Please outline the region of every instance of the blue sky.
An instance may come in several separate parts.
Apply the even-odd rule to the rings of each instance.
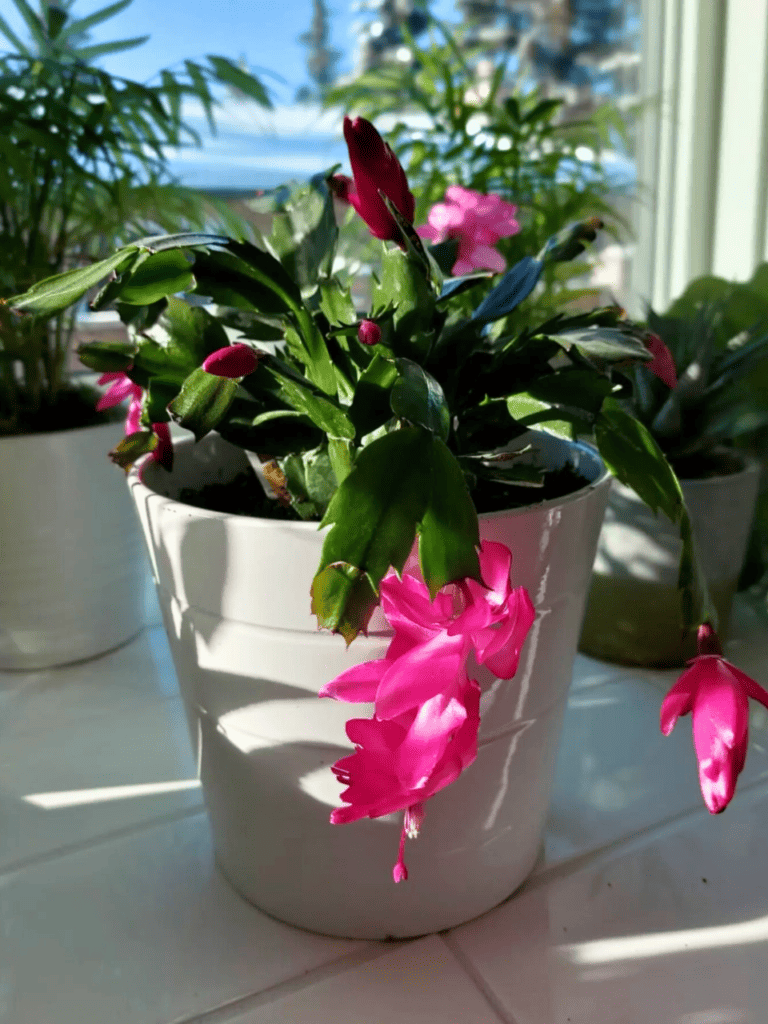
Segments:
[[[92,30],[93,43],[149,34],[151,38],[141,47],[105,58],[101,63],[110,73],[143,81],[149,80],[159,69],[212,53],[236,59],[244,54],[249,64],[276,72],[289,83],[286,88],[265,73],[264,82],[272,87],[278,100],[290,103],[298,86],[308,82],[305,65],[306,50],[296,38],[309,28],[312,16],[312,0],[152,0],[134,0],[129,8]],[[338,68],[341,73],[352,70],[355,42],[351,29],[354,21],[368,16],[351,10],[350,0],[327,0],[331,13],[332,45],[345,53]],[[0,0],[3,16],[22,37],[26,36],[24,24],[9,0]],[[436,16],[451,21],[458,20],[453,0],[436,0],[432,8]],[[108,0],[77,0],[73,9],[76,15],[85,16],[107,5]],[[34,8],[37,0],[30,0]]]

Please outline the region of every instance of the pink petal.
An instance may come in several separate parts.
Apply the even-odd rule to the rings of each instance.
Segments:
[[[467,717],[466,707],[455,697],[448,697],[444,694],[438,694],[419,707],[412,725],[399,748],[396,763],[396,773],[404,789],[417,790],[426,786],[435,767],[443,756],[453,733],[463,724]]]
[[[209,355],[204,361],[202,365],[203,370],[213,375],[232,379],[244,377],[254,372],[258,365],[259,359],[258,354],[248,345],[241,343],[235,343],[217,350]]]
[[[137,432],[141,429],[140,422],[142,407],[141,397],[133,397],[130,404],[125,423],[125,432],[126,436]]]
[[[648,369],[665,383],[671,389],[675,389],[677,385],[677,372],[671,352],[660,337],[655,334],[649,334],[645,339],[644,343],[646,348],[654,357],[650,363],[646,364]]]
[[[416,232],[420,237],[436,243],[444,240],[444,236],[443,232],[428,224],[416,227]]]
[[[382,679],[376,698],[376,714],[383,719],[392,719],[423,703],[444,690],[464,667],[469,651],[469,641],[463,636],[449,637],[443,632],[425,643],[416,646],[395,661]]]
[[[152,423],[152,429],[158,439],[158,444],[151,454],[150,458],[158,463],[166,470],[171,471],[173,466],[173,449],[169,425],[168,423]]]
[[[700,786],[705,803],[712,814],[722,812],[733,797],[739,772],[743,767],[749,715],[747,694],[726,669],[707,665],[706,677],[702,677],[694,699],[693,714],[693,736],[699,767]]]
[[[660,709],[660,729],[665,736],[670,734],[676,724],[679,717],[692,711],[695,689],[695,678],[688,669],[684,672],[670,689],[664,699]]]
[[[525,588],[519,588],[511,594],[507,604],[507,618],[492,632],[493,634],[476,654],[478,663],[483,664],[498,678],[511,679],[516,673],[523,644],[535,619],[535,609]]]
[[[475,269],[490,269],[500,273],[506,269],[506,261],[496,250],[487,245],[477,244],[471,241],[467,244],[460,245],[459,256],[453,268],[453,275],[458,276],[468,273]]]
[[[349,668],[327,683],[321,688],[318,695],[322,697],[330,697],[340,701],[353,702],[373,702],[382,676],[390,666],[391,662],[385,658],[372,660]]]

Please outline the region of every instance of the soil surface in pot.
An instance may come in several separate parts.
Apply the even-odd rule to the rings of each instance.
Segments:
[[[43,404],[36,410],[22,407],[12,424],[8,421],[4,422],[4,414],[0,409],[0,436],[14,436],[61,431],[99,425],[124,419],[126,414],[126,409],[122,407],[115,407],[102,411],[96,411],[95,406],[101,396],[102,392],[88,385],[63,387],[54,404]]]
[[[210,484],[198,489],[188,487],[181,490],[178,500],[194,507],[227,514],[286,520],[300,521],[300,517],[293,508],[281,506],[278,501],[267,497],[255,474],[250,469],[240,473],[231,482]],[[589,482],[570,466],[546,473],[542,487],[512,486],[482,480],[472,494],[477,510],[482,513],[512,509],[560,498],[586,486]]]

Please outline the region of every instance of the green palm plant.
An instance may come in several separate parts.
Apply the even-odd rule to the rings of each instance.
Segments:
[[[90,30],[127,8],[133,0],[120,0],[81,18],[74,18],[69,4],[40,0],[36,11],[27,0],[12,0],[29,33],[27,42],[0,16],[0,33],[10,48],[0,51],[0,302],[48,276],[100,259],[118,243],[155,229],[171,231],[202,225],[212,218],[234,233],[244,233],[223,205],[179,186],[169,175],[164,147],[200,143],[198,136],[184,118],[181,105],[186,98],[201,102],[213,130],[216,85],[234,86],[261,105],[271,105],[263,83],[224,57],[210,56],[203,62],[185,60],[183,71],[161,70],[156,84],[144,84],[108,74],[94,63],[102,57],[141,45],[148,36],[91,44],[87,38]],[[73,402],[67,368],[77,309],[45,321],[30,316],[19,321],[0,311],[0,435],[75,426],[93,414],[86,404]]]

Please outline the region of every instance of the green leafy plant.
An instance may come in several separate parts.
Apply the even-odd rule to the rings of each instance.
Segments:
[[[529,87],[519,79],[510,85],[506,59],[497,65],[482,94],[477,90],[475,66],[482,47],[462,48],[459,44],[460,27],[454,30],[432,17],[429,44],[421,45],[404,29],[407,43],[414,56],[413,66],[383,66],[332,88],[325,96],[326,107],[354,108],[371,120],[386,114],[398,118],[388,137],[418,194],[415,223],[424,224],[431,206],[442,200],[449,185],[458,184],[483,194],[494,193],[517,206],[521,230],[497,246],[509,265],[540,249],[564,224],[599,215],[606,229],[615,235],[629,228],[612,202],[622,189],[611,178],[599,154],[605,147],[626,136],[625,120],[614,106],[607,102],[582,121],[562,119],[563,100],[545,97],[542,87]],[[530,303],[535,315],[548,315],[572,301],[597,295],[594,289],[569,287],[569,279],[583,275],[588,268],[580,261],[572,264],[552,263],[546,266],[540,287]],[[403,114],[417,114],[425,124],[417,128],[403,120]]]
[[[81,345],[79,356],[88,367],[124,378],[141,395],[138,427],[111,454],[126,469],[143,454],[158,451],[158,425],[173,420],[200,438],[212,430],[246,450],[289,517],[319,520],[329,527],[313,588],[313,608],[321,625],[340,632],[350,641],[367,625],[381,580],[392,565],[400,572],[417,536],[422,573],[432,595],[449,581],[479,576],[477,512],[531,503],[547,482],[544,470],[529,459],[530,428],[545,428],[566,436],[589,431],[610,467],[650,504],[681,524],[686,543],[681,570],[686,622],[703,622],[708,614],[679,483],[648,429],[619,403],[632,392],[626,369],[649,360],[644,331],[613,308],[529,323],[514,332],[491,332],[521,306],[549,264],[575,258],[595,236],[600,222],[578,222],[551,239],[536,256],[526,256],[495,282],[485,272],[448,280],[390,196],[404,196],[407,183],[371,126],[359,119],[351,128],[366,135],[365,157],[376,151],[383,162],[372,168],[364,219],[398,244],[384,247],[369,310],[361,320],[346,283],[332,273],[338,234],[328,182],[319,176],[286,206],[286,216],[260,244],[202,233],[147,238],[123,247],[106,260],[43,281],[12,300],[12,317],[50,318],[81,298],[97,281],[103,282],[92,308],[115,305],[130,334],[130,342]],[[209,299],[209,307],[193,306],[177,296],[183,292]],[[356,185],[363,196],[366,170],[357,160]],[[230,344],[225,327],[241,332],[237,344]]]
[[[644,423],[680,477],[695,478],[723,470],[716,454],[722,447],[743,449],[765,462],[765,441],[768,427],[768,264],[761,264],[748,282],[737,283],[715,276],[702,276],[690,282],[682,295],[662,315],[648,309],[647,328],[663,340],[671,354],[678,372],[678,385],[671,390],[641,367],[634,368],[634,414]],[[764,576],[768,567],[768,494],[762,489],[742,583],[746,586]]]
[[[690,282],[682,296],[662,315],[648,309],[647,327],[665,343],[673,358],[678,374],[678,385],[671,390],[639,368],[633,371],[637,376],[635,392],[635,413],[645,423],[680,475],[697,476],[707,472],[707,457],[719,445],[746,438],[768,425],[768,406],[765,401],[765,360],[768,353],[768,264],[761,265],[748,283],[734,283],[715,276],[700,277]]]
[[[101,57],[140,45],[147,36],[89,45],[88,31],[127,8],[132,0],[120,0],[79,19],[72,16],[71,5],[39,0],[37,11],[25,0],[12,0],[28,29],[29,41],[23,41],[0,16],[0,33],[11,47],[0,56],[0,302],[36,282],[102,257],[120,242],[151,230],[174,230],[202,224],[212,216],[228,230],[237,230],[237,222],[219,205],[171,181],[163,147],[200,142],[182,115],[182,101],[191,97],[202,103],[212,127],[216,99],[212,90],[216,84],[235,86],[261,105],[270,105],[264,86],[224,57],[209,56],[205,62],[185,61],[183,71],[163,70],[156,84],[147,85],[108,74],[93,63]],[[2,317],[0,333],[0,434],[52,429],[78,424],[69,420],[71,389],[66,372],[76,310],[47,319]]]

